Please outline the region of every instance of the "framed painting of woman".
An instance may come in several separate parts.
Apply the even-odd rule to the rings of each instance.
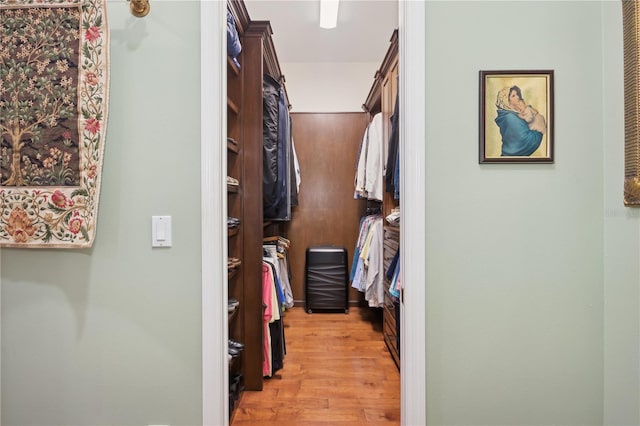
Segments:
[[[553,70],[541,70],[537,71],[480,71],[480,124],[479,163],[553,163],[553,123]]]

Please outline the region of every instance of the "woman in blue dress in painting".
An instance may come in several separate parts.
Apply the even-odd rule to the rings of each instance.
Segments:
[[[501,156],[529,156],[534,153],[540,145],[546,129],[546,124],[543,116],[530,106],[526,105],[522,97],[521,91],[518,85],[501,89],[498,93],[496,104],[497,110],[497,115],[495,122],[499,126],[502,139],[502,145]]]

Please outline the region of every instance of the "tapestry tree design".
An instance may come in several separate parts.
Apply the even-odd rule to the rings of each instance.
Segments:
[[[3,186],[54,186],[77,185],[79,177],[78,152],[78,131],[76,122],[78,97],[76,87],[78,75],[77,60],[80,35],[79,30],[80,9],[76,7],[42,7],[38,8],[2,9],[0,23],[0,141],[2,148],[0,159]]]
[[[108,106],[109,68],[109,34],[106,17],[106,2],[102,0],[0,0],[0,246],[20,248],[87,248],[92,246],[96,233],[98,208]]]

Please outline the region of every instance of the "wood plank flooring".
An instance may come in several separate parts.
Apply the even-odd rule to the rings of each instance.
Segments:
[[[267,426],[356,425],[400,425],[400,375],[384,343],[381,332],[382,322],[380,316],[372,309],[352,307],[348,313],[319,313],[307,314],[301,307],[295,307],[285,313],[285,335],[287,351],[283,369],[278,371],[273,377],[265,380],[263,390],[259,392],[244,391],[230,421],[232,426],[253,425]]]

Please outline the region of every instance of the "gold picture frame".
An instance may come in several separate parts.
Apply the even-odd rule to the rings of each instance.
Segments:
[[[624,66],[624,84],[625,152],[624,187],[624,205],[634,207],[640,207],[640,88],[640,46],[637,40],[640,34],[639,29],[640,8],[637,0],[622,0],[623,22]]]
[[[553,136],[554,120],[553,114],[554,70],[530,70],[528,71],[480,71],[480,122],[479,163],[554,163],[554,140]]]

